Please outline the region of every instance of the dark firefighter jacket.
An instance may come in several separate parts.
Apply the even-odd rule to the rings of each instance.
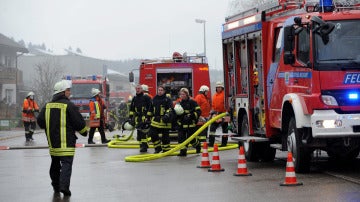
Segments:
[[[196,127],[197,121],[201,114],[201,110],[197,103],[193,99],[189,98],[190,99],[182,100],[181,99],[180,104],[184,110],[184,112],[182,115],[178,116],[178,120],[177,123],[180,127],[181,128],[189,128]]]
[[[149,119],[151,116],[152,115],[150,109],[152,104],[151,99],[149,96],[144,94],[145,93],[139,93],[141,94],[137,94],[133,99],[130,106],[129,115],[130,119],[134,119],[135,124],[137,125],[140,123],[142,123],[146,120],[144,119]]]
[[[172,103],[172,99],[168,98],[165,94],[161,96],[157,95],[153,98],[152,103],[151,111],[152,115],[151,126],[158,128],[166,128],[171,129],[172,125],[171,120],[174,115],[173,116]],[[166,119],[163,117],[167,117]]]
[[[52,101],[47,103],[42,109],[39,114],[37,118],[37,122],[40,128],[44,129],[47,136],[48,143],[50,151],[50,155],[55,156],[74,156],[75,150],[76,138],[75,131],[77,131],[84,136],[86,136],[87,132],[86,124],[82,116],[75,105],[63,94],[59,93],[59,94],[54,95]]]

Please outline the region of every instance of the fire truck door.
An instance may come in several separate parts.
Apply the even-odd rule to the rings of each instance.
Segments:
[[[263,72],[262,63],[261,40],[261,34],[262,33],[258,32],[250,35],[253,37],[247,39],[248,49],[248,72],[249,84],[248,82],[249,90],[249,96],[250,110],[251,116],[250,127],[257,131],[264,130],[264,90],[262,78]]]

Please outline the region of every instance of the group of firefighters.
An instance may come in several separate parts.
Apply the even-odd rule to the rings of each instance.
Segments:
[[[208,86],[204,85],[200,87],[199,92],[194,99],[190,97],[188,88],[181,88],[179,92],[179,99],[174,102],[167,96],[165,87],[160,85],[157,89],[157,95],[153,96],[147,92],[148,86],[138,84],[135,88],[136,94],[132,99],[129,108],[129,119],[123,125],[123,129],[130,130],[137,128],[137,140],[140,144],[140,152],[147,152],[148,146],[148,141],[147,137],[151,137],[155,149],[155,153],[170,151],[170,130],[178,131],[178,143],[182,143],[188,138],[207,121],[214,116],[226,111],[224,103],[224,84],[221,82],[216,82],[216,92],[212,99],[210,97],[210,90]],[[193,139],[190,143],[196,150],[198,154],[201,149],[201,142],[205,142],[208,138],[209,142],[209,146],[213,147],[215,140],[215,132],[220,125],[223,133],[221,141],[221,146],[226,146],[228,139],[226,134],[228,131],[228,124],[224,119],[220,119],[210,125],[210,131],[209,136],[207,128],[200,133],[197,138]],[[180,149],[180,156],[187,156],[187,146]]]
[[[129,102],[129,107],[128,120],[124,122],[123,129],[137,129],[137,139],[140,145],[140,152],[147,152],[148,146],[148,137],[150,137],[155,149],[155,153],[170,151],[170,130],[178,131],[178,142],[182,143],[211,118],[226,111],[224,104],[224,86],[222,82],[216,82],[216,91],[211,100],[210,91],[208,86],[202,85],[194,99],[190,97],[188,88],[183,88],[179,90],[179,98],[175,103],[167,96],[165,87],[160,85],[157,89],[157,95],[153,96],[148,93],[148,87],[140,84],[136,86],[136,94]],[[88,140],[88,144],[94,144],[93,139],[96,129],[99,131],[102,143],[107,143],[111,140],[106,139],[105,132],[105,119],[104,110],[106,107],[101,97],[100,90],[94,88],[91,92],[92,96],[89,103],[90,113],[90,128]],[[218,127],[221,126],[223,135],[221,137],[221,146],[226,146],[228,138],[226,134],[228,131],[228,123],[223,119],[219,119],[210,125],[210,133],[207,128],[200,133],[197,138],[193,139],[190,143],[196,150],[199,153],[201,149],[201,142],[205,142],[208,138],[208,146],[213,147],[215,140],[215,133]],[[24,101],[23,106],[23,119],[25,130],[25,135],[26,141],[32,141],[36,123],[36,118],[33,112],[38,112],[39,108],[34,99],[34,93],[30,92]],[[180,150],[180,156],[187,156],[187,145]]]

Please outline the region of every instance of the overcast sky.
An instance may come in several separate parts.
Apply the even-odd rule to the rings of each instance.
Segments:
[[[222,68],[221,29],[228,11],[229,0],[185,0],[179,1],[167,0],[38,0],[0,0],[0,32],[8,37],[12,37],[17,41],[22,39],[27,43],[41,44],[45,43],[48,49],[60,52],[72,45],[73,50],[80,48],[84,55],[101,59],[123,60],[137,58],[141,59],[171,56],[174,51],[193,53],[202,53],[204,48],[203,37],[203,24],[196,23],[195,19],[206,19],[206,51],[211,68]]]

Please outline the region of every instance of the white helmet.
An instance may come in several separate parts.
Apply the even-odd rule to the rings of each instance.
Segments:
[[[53,95],[57,94],[64,91],[69,88],[71,88],[71,81],[69,80],[62,80],[58,82],[54,85],[54,91]]]
[[[216,83],[216,87],[219,87],[224,88],[224,86],[223,82],[219,81],[217,82]]]
[[[202,92],[209,91],[209,87],[205,85],[202,85],[199,90],[199,92]]]
[[[148,92],[148,85],[144,84],[140,85],[142,86],[143,91]]]
[[[27,95],[26,97],[33,96],[35,95],[34,92],[30,91]]]
[[[175,113],[178,115],[182,115],[184,112],[184,110],[180,104],[176,104],[174,108]]]
[[[100,93],[100,90],[95,88],[92,88],[91,92],[92,96],[93,97],[94,97]]]
[[[130,121],[127,121],[123,124],[122,129],[125,130],[133,130],[134,128],[135,127],[128,122]]]

